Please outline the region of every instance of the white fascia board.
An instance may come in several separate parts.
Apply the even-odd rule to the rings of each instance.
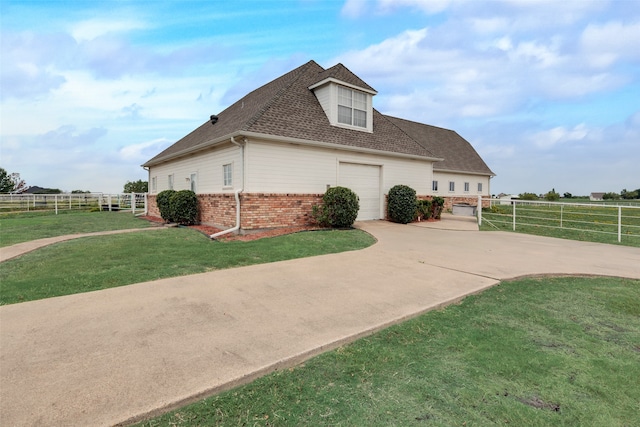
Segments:
[[[363,92],[368,93],[372,95],[377,95],[377,91],[364,88],[336,79],[332,77],[329,77],[307,88],[311,90],[329,83],[335,83],[339,85],[347,87]]]
[[[332,149],[362,153],[388,156],[402,158],[435,162],[443,161],[443,158],[430,157],[400,153],[372,149],[325,142],[286,137],[272,135],[252,132],[242,132],[241,136],[269,141],[293,144]]]

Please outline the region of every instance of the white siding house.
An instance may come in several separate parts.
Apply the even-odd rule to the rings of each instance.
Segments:
[[[445,195],[448,183],[442,182],[437,192],[432,190],[433,181],[452,179],[462,189],[466,181],[471,187],[461,195],[489,194],[489,179],[493,174],[469,144],[455,133],[383,115],[373,108],[373,98],[377,92],[341,64],[325,70],[313,61],[302,66],[253,91],[145,163],[152,184],[150,197],[169,188],[176,190],[191,189],[199,196],[202,222],[225,227],[235,225],[236,194],[240,202],[241,230],[305,224],[309,221],[311,208],[329,187],[344,186],[352,189],[360,198],[359,220],[385,218],[385,196],[391,187],[400,184],[411,186],[420,196]],[[454,159],[448,163],[431,139],[443,137],[443,144],[453,146]],[[457,170],[465,161],[469,168]],[[442,162],[445,168],[437,169]]]

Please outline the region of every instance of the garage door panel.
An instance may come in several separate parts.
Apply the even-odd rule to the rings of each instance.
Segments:
[[[358,220],[380,219],[380,166],[349,163],[340,163],[339,176],[339,185],[349,188],[358,195],[360,203],[360,208],[357,219]]]

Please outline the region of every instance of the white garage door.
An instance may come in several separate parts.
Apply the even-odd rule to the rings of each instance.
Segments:
[[[339,185],[345,187],[349,188],[358,195],[360,207],[358,214],[357,220],[361,220],[380,219],[380,166],[349,163],[340,163],[339,172]]]

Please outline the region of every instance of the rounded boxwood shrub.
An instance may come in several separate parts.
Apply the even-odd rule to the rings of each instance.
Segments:
[[[417,207],[416,191],[410,187],[405,185],[396,185],[389,190],[388,197],[388,216],[390,220],[399,223],[406,224],[410,222],[414,219]]]
[[[158,207],[161,216],[164,220],[170,222],[174,222],[171,214],[171,205],[170,201],[171,197],[175,192],[174,190],[164,190],[157,194],[156,199],[156,203]]]
[[[198,203],[196,194],[190,190],[181,190],[173,193],[170,198],[170,203],[171,217],[172,221],[182,225],[191,225],[196,224],[198,217]]]
[[[432,218],[437,219],[441,219],[441,214],[444,208],[445,199],[441,197],[435,196],[432,199],[431,204]]]
[[[348,188],[339,186],[328,188],[323,197],[323,206],[313,206],[313,216],[320,225],[338,228],[347,228],[352,226],[356,219],[359,209],[359,198],[353,191]]]

